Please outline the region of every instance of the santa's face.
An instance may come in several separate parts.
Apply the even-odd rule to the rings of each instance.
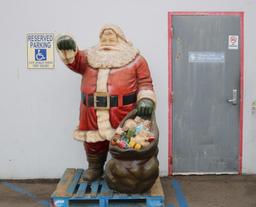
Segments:
[[[102,48],[103,49],[111,49],[111,47],[116,46],[118,43],[118,38],[116,34],[113,30],[109,29],[105,29],[107,30],[104,30],[100,38],[100,45]]]

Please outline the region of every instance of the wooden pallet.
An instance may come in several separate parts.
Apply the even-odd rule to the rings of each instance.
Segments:
[[[52,195],[51,198],[52,207],[92,207],[96,206],[103,207],[120,207],[124,206],[126,207],[130,206],[137,207],[143,206],[152,207],[164,207],[164,195],[161,183],[159,177],[149,192],[142,194],[130,194],[132,195],[118,193],[110,189],[109,188],[104,180],[102,179],[89,183],[82,180],[82,176],[85,170],[81,169],[67,169],[59,182],[55,191]]]

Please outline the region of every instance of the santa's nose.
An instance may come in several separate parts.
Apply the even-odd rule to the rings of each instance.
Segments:
[[[106,41],[101,41],[101,45],[106,46],[113,46],[117,44],[117,43],[111,40],[104,40]]]

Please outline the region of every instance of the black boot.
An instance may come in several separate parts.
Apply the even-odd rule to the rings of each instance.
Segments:
[[[83,178],[85,181],[89,181],[90,182],[96,180],[102,176],[103,174],[103,170],[104,164],[106,160],[107,156],[107,153],[101,154],[89,154],[87,153],[88,168],[85,172]]]

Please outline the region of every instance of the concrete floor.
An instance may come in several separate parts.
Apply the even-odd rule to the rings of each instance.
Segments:
[[[229,176],[223,175],[221,176],[175,176],[171,178],[162,178],[162,184],[164,188],[166,198],[165,200],[166,204],[172,204],[176,207],[237,207],[256,207],[256,176],[239,176],[235,175]],[[186,200],[187,206],[183,203],[179,203],[177,197],[175,190],[172,186],[171,183],[173,179],[177,181],[181,185],[181,190]]]
[[[166,198],[165,199],[166,206],[175,207],[256,207],[256,176],[175,176],[173,177],[165,177],[161,179]],[[57,183],[56,179],[51,181],[37,181],[33,182],[29,181],[0,181],[0,207],[44,207],[48,206],[49,198],[51,194],[55,189]]]

